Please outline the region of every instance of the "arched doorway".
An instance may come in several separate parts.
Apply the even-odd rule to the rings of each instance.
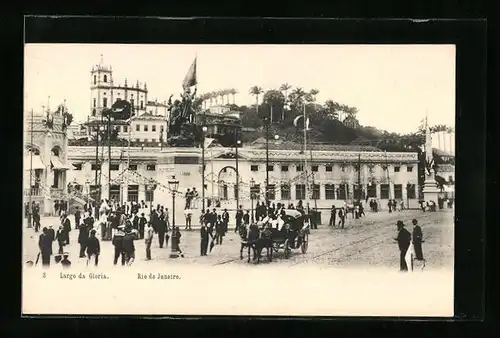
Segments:
[[[232,166],[225,166],[220,170],[217,178],[219,191],[218,194],[219,199],[223,201],[226,200],[231,200],[236,199],[238,193],[237,188],[237,175],[236,168]]]
[[[51,179],[47,181],[51,183],[51,188],[63,191],[64,185],[64,177],[67,167],[63,165],[62,159],[63,155],[62,149],[58,146],[54,146],[51,150],[51,157],[50,159],[52,172]]]

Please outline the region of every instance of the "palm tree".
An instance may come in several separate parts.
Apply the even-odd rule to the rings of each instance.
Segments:
[[[285,83],[281,85],[279,89],[280,91],[284,92],[285,100],[285,102],[288,102],[288,90],[292,88],[292,86],[287,83]],[[284,120],[284,110],[283,108],[282,113],[281,120]]]
[[[339,107],[340,105],[336,102],[331,101],[333,100],[327,100],[324,105],[325,112],[329,118],[334,118],[332,119],[337,120],[339,119],[339,115],[338,110],[339,112]]]
[[[453,154],[454,154],[454,147],[452,146],[453,142],[453,136],[455,132],[454,128],[452,127],[447,127],[447,132],[449,136],[450,148],[450,153]]]
[[[291,96],[292,94],[295,102],[295,103],[300,105],[304,103],[304,99],[306,95],[306,93],[302,88],[298,87],[292,91]]]
[[[355,129],[359,127],[359,122],[356,118],[355,115],[348,115],[344,120],[344,122],[343,122],[345,126]]]
[[[235,96],[238,92],[235,88],[232,88],[229,90],[229,94],[232,94],[232,104],[235,104]]]
[[[256,111],[258,115],[259,96],[260,95],[264,93],[264,90],[259,86],[255,86],[251,87],[249,92],[250,94],[255,96],[256,98]]]
[[[224,105],[225,103],[225,99],[224,101],[226,94],[227,94],[225,89],[221,89],[219,92],[219,94],[221,97],[221,105]]]
[[[312,89],[311,89],[309,93],[312,97],[312,102],[316,102],[316,96],[319,92],[319,90],[314,88]]]
[[[349,108],[347,105],[340,105],[339,110],[339,118],[340,122],[342,122],[343,124],[344,118],[344,117]]]
[[[212,91],[208,93],[210,102],[210,106],[212,106],[215,98],[215,93],[216,92]]]
[[[436,125],[431,127],[431,131],[432,133],[436,133],[438,136],[438,149],[446,151],[446,140],[444,136],[443,132],[447,131],[447,126],[445,125]],[[444,149],[441,148],[441,138],[443,138],[443,147]]]
[[[225,100],[223,99],[225,99],[226,91],[225,89],[221,89],[220,91],[219,89],[219,94],[221,98],[221,105],[224,105],[225,104]]]

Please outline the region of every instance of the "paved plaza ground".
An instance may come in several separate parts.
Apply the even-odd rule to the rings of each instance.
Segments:
[[[453,269],[454,245],[454,232],[453,211],[449,209],[431,213],[414,210],[407,210],[393,213],[383,212],[373,213],[367,212],[366,217],[357,220],[349,218],[343,229],[321,225],[310,233],[308,250],[306,254],[302,254],[300,249],[294,250],[287,260],[282,250],[274,255],[273,261],[269,263],[264,256],[260,264],[270,264],[282,266],[317,265],[325,268],[358,267],[379,267],[399,269],[399,255],[397,243],[393,240],[396,236],[396,220],[403,220],[408,230],[412,230],[411,219],[418,219],[424,234],[423,252],[427,262],[426,270],[443,269]],[[145,240],[135,241],[136,257],[135,265],[147,268],[148,265],[198,264],[209,265],[251,266],[257,268],[257,264],[247,263],[246,252],[243,260],[239,259],[240,237],[231,229],[225,237],[222,245],[216,245],[208,256],[200,257],[200,237],[199,230],[183,231],[180,245],[185,258],[169,259],[170,247],[159,248],[158,239],[156,233],[152,247],[152,261],[145,261]],[[24,224],[23,247],[23,255],[24,261],[36,259],[38,238],[39,234]],[[79,258],[78,231],[73,230],[70,234],[70,245],[64,247],[74,268],[85,268],[86,258]],[[110,241],[101,241],[101,251],[99,268],[112,267],[114,249]],[[58,219],[54,217],[46,217],[41,220],[42,227],[52,225],[57,229]],[[57,243],[54,241],[53,250],[57,253]]]

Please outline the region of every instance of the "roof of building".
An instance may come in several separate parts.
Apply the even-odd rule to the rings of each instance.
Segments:
[[[167,103],[166,102],[152,101],[147,101],[147,106],[155,106],[164,107],[168,107]]]
[[[455,166],[450,164],[439,164],[437,169],[438,173],[440,172],[447,173],[451,172],[455,172]]]
[[[316,144],[312,143],[307,145],[307,150],[322,151],[353,151],[376,152],[380,152],[383,151],[373,146],[350,145],[326,144]],[[272,150],[303,150],[303,144],[287,141],[277,142],[273,140],[269,142],[268,147]],[[251,143],[249,147],[256,149],[261,149],[266,147],[266,138],[260,137]]]
[[[437,148],[433,148],[433,153],[441,157],[455,157],[455,155],[450,153]]]
[[[157,115],[149,113],[145,113],[133,118],[133,120],[165,120],[165,116],[161,115]]]

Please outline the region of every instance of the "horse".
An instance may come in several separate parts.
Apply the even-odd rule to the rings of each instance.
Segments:
[[[269,262],[272,262],[273,248],[273,244],[272,233],[271,229],[267,226],[262,230],[259,230],[259,234],[260,234],[259,238],[254,242],[254,249],[257,254],[257,260],[258,264],[260,262],[261,254],[264,248],[266,249],[266,256]]]
[[[243,251],[245,247],[248,248],[248,262],[250,262],[250,251],[252,248],[254,255],[254,260],[256,256],[256,250],[254,244],[255,240],[258,238],[259,234],[255,232],[255,228],[251,227],[250,228],[250,232],[245,225],[244,227],[244,225],[239,228],[239,234],[241,239],[240,258],[241,259],[243,259]],[[257,230],[258,232],[258,227]]]

